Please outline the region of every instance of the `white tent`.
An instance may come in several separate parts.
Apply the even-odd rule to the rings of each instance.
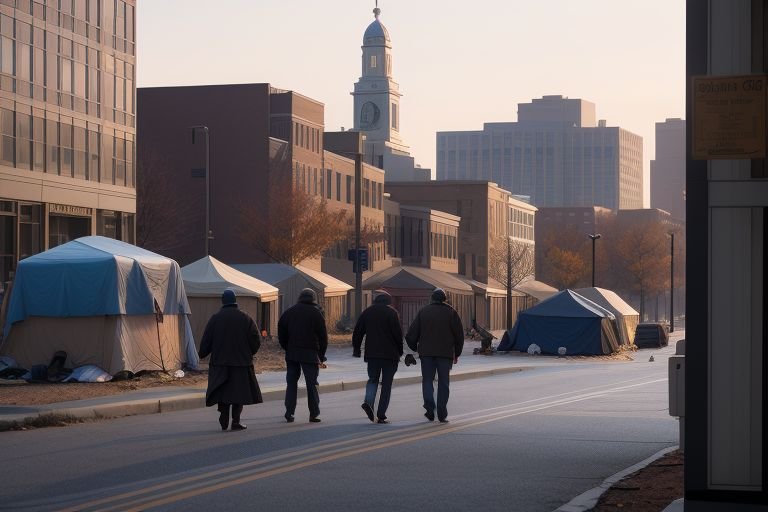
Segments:
[[[328,328],[334,330],[337,324],[347,312],[347,292],[353,290],[351,286],[329,275],[317,270],[310,269],[300,265],[292,266],[284,264],[236,264],[232,266],[237,270],[279,288],[279,310],[280,314],[296,303],[300,292],[304,288],[311,288],[317,293],[319,304],[323,307]]]
[[[513,289],[533,297],[539,302],[544,300],[558,293],[558,289],[539,281],[530,279],[520,283],[516,286]]]
[[[577,293],[613,313],[616,318],[616,322],[619,330],[621,344],[629,345],[633,343],[635,330],[639,322],[639,313],[614,292],[606,289],[595,287],[576,289]]]
[[[190,305],[192,330],[198,347],[208,320],[221,308],[221,296],[224,290],[231,289],[236,293],[239,308],[247,313],[256,321],[260,328],[270,334],[276,334],[278,311],[278,288],[239,271],[209,255],[186,266],[181,269],[185,288]]]
[[[179,267],[175,261],[126,243],[98,236],[91,236],[78,239],[19,261],[11,294],[0,354],[12,356],[21,366],[28,368],[37,364],[48,364],[56,351],[62,350],[68,353],[66,365],[72,367],[93,364],[112,374],[123,370],[136,371],[180,368],[184,364],[196,368],[198,361],[188,317],[190,312]]]

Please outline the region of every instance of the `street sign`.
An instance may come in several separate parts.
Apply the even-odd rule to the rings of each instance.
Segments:
[[[348,260],[353,261],[353,272],[357,273],[357,266],[359,262],[362,273],[369,269],[369,258],[368,249],[362,248],[357,250],[353,249],[348,249]]]

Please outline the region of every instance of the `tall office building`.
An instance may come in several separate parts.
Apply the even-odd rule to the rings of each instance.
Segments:
[[[545,96],[526,104],[518,104],[518,122],[486,123],[482,131],[437,132],[437,180],[489,180],[516,195],[530,196],[532,203],[538,207],[581,207],[600,206],[613,209],[643,208],[642,137],[618,127],[608,127],[604,120],[596,121],[594,104],[580,99],[571,99],[560,96]]]
[[[135,115],[135,0],[1,0],[0,9],[0,282],[10,279],[19,260],[81,236],[96,234],[134,242],[136,202],[134,165]]]
[[[652,208],[661,209],[669,212],[674,219],[685,220],[685,174],[686,156],[685,152],[686,136],[685,120],[677,118],[672,118],[656,124],[656,152],[655,159],[650,162],[650,189],[651,193],[650,202]]]
[[[394,81],[392,71],[392,46],[389,32],[379,19],[381,11],[378,7],[374,10],[375,19],[367,28],[364,34],[362,50],[362,75],[355,85],[352,94],[354,101],[354,129],[363,133],[366,138],[364,145],[364,156],[365,162],[385,170],[386,181],[422,181],[431,179],[431,170],[417,167],[400,134],[401,119],[400,112],[400,96],[399,85]]]

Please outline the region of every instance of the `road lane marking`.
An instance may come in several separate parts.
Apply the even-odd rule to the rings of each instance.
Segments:
[[[473,417],[468,419],[455,421],[448,425],[435,426],[431,423],[370,435],[363,435],[348,439],[238,465],[232,468],[224,468],[166,483],[81,504],[77,507],[64,509],[68,511],[83,510],[104,505],[108,507],[102,510],[143,510],[222,490],[231,487],[336,460],[390,447],[418,441],[463,430],[512,417],[579,402],[650,384],[666,381],[666,377],[637,383],[639,379],[631,379],[622,383],[636,382],[622,386],[608,384],[517,403],[461,415]],[[342,447],[363,438],[369,443],[372,438],[380,440],[365,447],[347,448]],[[594,389],[607,386],[611,389],[583,393],[588,389]],[[229,473],[238,472],[239,477],[231,481]],[[316,457],[311,454],[321,450],[325,455]],[[270,463],[279,463],[277,467],[262,467]],[[328,453],[328,448],[336,448],[335,453]],[[197,484],[201,480],[206,481],[204,486]],[[279,466],[284,459],[286,465]],[[535,404],[547,399],[545,403]]]

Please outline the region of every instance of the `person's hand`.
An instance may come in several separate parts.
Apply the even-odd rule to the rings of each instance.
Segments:
[[[361,351],[357,350],[359,351],[353,351],[353,357],[358,358],[362,357],[361,356]]]
[[[319,363],[318,364],[318,368],[322,369],[326,369],[327,367],[327,365],[323,362]]]
[[[458,362],[458,356],[455,356],[454,359],[453,364],[457,364]]]

